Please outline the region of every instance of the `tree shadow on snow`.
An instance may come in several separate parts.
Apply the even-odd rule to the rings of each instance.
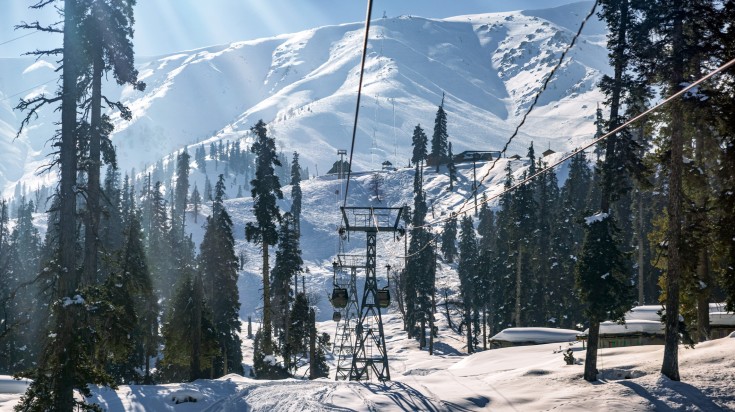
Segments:
[[[663,385],[666,389],[673,390],[681,396],[676,398],[676,402],[688,406],[697,406],[700,410],[711,411],[724,410],[720,406],[716,404],[706,395],[699,389],[687,383],[672,381],[662,376]],[[660,399],[657,395],[637,383],[633,381],[627,380],[616,382],[631,389],[637,394],[651,402],[656,411],[668,411],[679,410],[673,408],[668,404]]]
[[[441,342],[434,342],[434,353],[437,355],[461,356],[466,355],[451,346],[445,343]]]
[[[439,408],[434,402],[421,392],[403,383],[397,382],[391,382],[384,384],[363,383],[368,390],[377,395],[382,395],[390,399],[402,411],[418,411],[437,412],[446,408]]]

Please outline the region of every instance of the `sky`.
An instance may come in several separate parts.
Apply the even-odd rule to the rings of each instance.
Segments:
[[[268,37],[328,25],[364,21],[368,1],[346,0],[139,0],[135,9],[135,49],[138,56],[153,56],[237,41]],[[389,17],[405,15],[439,18],[461,15],[514,10],[547,8],[574,2],[572,0],[378,0],[373,0],[373,18],[380,18],[384,13]],[[38,48],[53,48],[61,45],[61,35],[14,30],[14,26],[23,21],[28,22],[38,21],[45,24],[60,20],[55,11],[49,7],[44,11],[32,11],[27,8],[36,1],[18,0],[0,0],[0,57],[19,57],[22,53]]]

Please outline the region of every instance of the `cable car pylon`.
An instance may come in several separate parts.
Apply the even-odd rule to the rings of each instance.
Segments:
[[[357,295],[356,280],[358,268],[364,268],[364,258],[360,256],[352,255],[339,254],[337,261],[333,262],[336,280],[336,273],[343,273],[349,268],[350,274],[346,284],[335,281],[336,286],[334,290],[343,289],[347,292],[347,299],[344,307],[338,308],[335,304],[335,311],[332,319],[337,323],[334,350],[334,354],[337,360],[337,364],[335,380],[348,380],[351,368],[354,345],[354,329],[358,319],[359,311],[357,300]]]
[[[390,372],[381,313],[381,308],[387,307],[389,303],[389,295],[385,289],[379,289],[377,281],[376,269],[377,249],[377,236],[379,232],[402,233],[404,230],[398,226],[403,211],[402,207],[395,208],[387,207],[341,207],[344,229],[348,232],[366,232],[365,279],[365,285],[359,309],[359,315],[354,327],[354,342],[352,360],[348,380],[355,381],[369,380],[374,377],[380,381],[390,380]]]

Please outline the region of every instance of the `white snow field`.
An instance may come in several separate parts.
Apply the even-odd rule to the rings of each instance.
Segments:
[[[389,313],[385,318],[392,382],[338,382],[328,379],[309,381],[293,379],[281,381],[260,381],[233,375],[215,380],[200,380],[190,383],[144,386],[122,386],[117,390],[95,389],[92,400],[111,412],[170,411],[283,411],[287,412],[316,411],[549,411],[651,411],[655,410],[714,411],[735,409],[735,337],[714,340],[697,345],[695,349],[680,348],[681,383],[670,381],[659,373],[663,347],[655,345],[600,350],[598,364],[601,373],[599,382],[589,383],[582,379],[583,364],[565,365],[562,352],[571,347],[576,358],[583,360],[585,353],[579,344],[548,344],[489,350],[468,356],[464,355],[461,337],[442,328],[436,344],[436,355],[418,349],[416,341],[407,339],[398,316]],[[0,393],[0,412],[10,411],[20,395]],[[329,321],[319,324],[323,331],[334,332],[334,322]],[[0,388],[5,388],[6,377],[0,377]],[[252,342],[245,338],[246,353]],[[188,398],[198,401],[175,403]]]

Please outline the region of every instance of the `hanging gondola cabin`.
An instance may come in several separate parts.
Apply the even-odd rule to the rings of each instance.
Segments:
[[[386,308],[390,306],[390,294],[388,289],[379,289],[377,292],[377,302],[379,307],[382,308]]]
[[[348,301],[348,296],[347,289],[343,288],[336,287],[333,289],[331,301],[333,307],[338,308],[346,308]]]
[[[336,322],[340,322],[340,321],[342,317],[341,312],[337,311],[334,311],[333,314],[333,321]]]

